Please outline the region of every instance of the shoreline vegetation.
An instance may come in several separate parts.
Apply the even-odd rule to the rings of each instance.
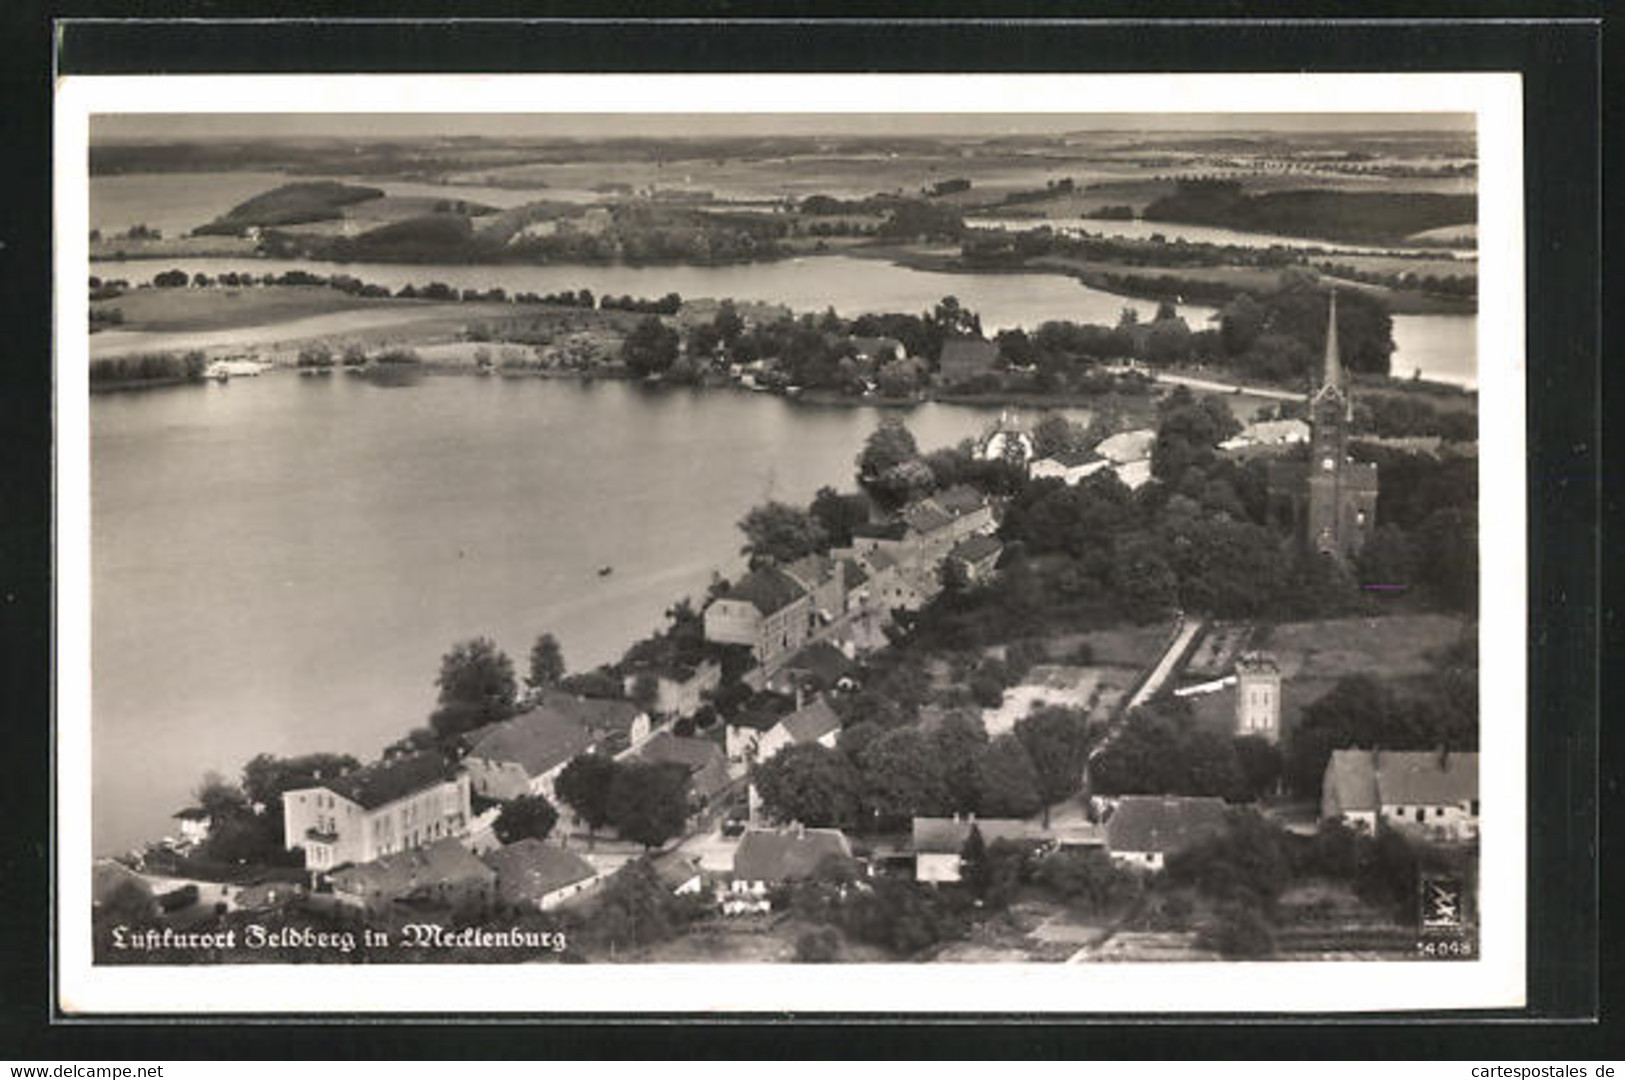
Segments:
[[[456,288],[436,282],[394,290],[341,273],[227,271],[214,276],[168,269],[141,286],[124,279],[89,278],[92,330],[243,336],[262,327],[264,332],[230,350],[276,366],[320,370],[305,357],[311,348],[350,356],[344,368],[368,368],[367,352],[409,347],[419,373],[638,379],[707,388],[729,386],[825,404],[911,405],[930,400],[971,405],[1090,406],[1105,396],[1145,397],[1161,372],[1187,375],[1254,397],[1302,392],[1314,353],[1324,345],[1313,325],[1314,276],[1298,270],[1260,279],[1262,306],[1246,294],[1220,310],[1218,329],[1191,330],[1166,301],[1153,321],[1143,325],[1126,309],[1117,327],[1052,322],[983,339],[979,318],[948,297],[924,315],[884,314],[845,319],[832,312],[797,315],[781,305],[664,297],[596,296],[585,289],[546,294]],[[1351,376],[1392,391],[1472,397],[1461,387],[1385,375],[1391,345],[1385,308],[1362,297],[1340,319]],[[92,361],[91,389],[127,388],[201,379],[177,359],[194,348],[152,358],[104,356]],[[946,372],[940,357],[950,338],[982,343],[976,361]],[[293,341],[277,338],[291,326],[320,331]],[[1280,320],[1282,333],[1260,334],[1262,323]]]
[[[224,353],[309,372],[332,367],[371,371],[368,354],[406,349],[418,373],[625,379],[773,393],[812,403],[908,407],[925,401],[1041,408],[1094,406],[1107,397],[1145,398],[1161,375],[1196,378],[1253,399],[1300,392],[1310,356],[1321,346],[1307,322],[1299,319],[1300,341],[1257,336],[1264,310],[1247,298],[1221,311],[1220,329],[1191,331],[1170,304],[1143,326],[1126,311],[1117,328],[1056,321],[997,334],[976,365],[949,377],[940,365],[944,343],[952,337],[983,341],[978,318],[949,297],[925,315],[887,314],[844,319],[833,313],[797,315],[780,305],[666,297],[596,296],[586,289],[544,295],[456,289],[437,282],[391,290],[346,274],[225,272],[213,277],[169,269],[142,286],[123,279],[90,278],[91,320],[94,331],[243,335],[263,327],[264,332]],[[1352,376],[1392,392],[1471,397],[1471,391],[1447,384],[1382,375],[1390,345],[1382,308],[1349,308],[1356,325],[1344,327]],[[180,359],[201,349],[95,358],[91,366],[91,390],[171,385],[204,377]],[[1312,277],[1273,282],[1283,319],[1301,307]],[[295,340],[278,339],[288,326],[330,328]],[[876,348],[895,348],[896,358],[868,356]],[[325,350],[332,363],[315,364],[312,350]]]

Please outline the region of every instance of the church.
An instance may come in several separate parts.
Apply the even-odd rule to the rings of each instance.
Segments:
[[[1336,291],[1330,297],[1325,359],[1320,384],[1311,390],[1307,405],[1310,429],[1308,461],[1273,461],[1269,463],[1268,482],[1271,507],[1289,520],[1306,549],[1347,561],[1357,555],[1375,528],[1379,473],[1375,464],[1354,461],[1348,454],[1353,404],[1350,390],[1345,386],[1338,345]]]

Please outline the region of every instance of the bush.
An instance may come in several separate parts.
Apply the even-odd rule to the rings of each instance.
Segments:
[[[803,934],[797,940],[795,950],[795,960],[800,963],[828,963],[835,962],[839,956],[841,941],[839,932],[834,927],[823,927]]]
[[[1275,952],[1275,942],[1272,928],[1256,909],[1240,904],[1227,904],[1221,908],[1211,920],[1203,925],[1195,941],[1198,947],[1218,953],[1228,959],[1250,959],[1266,957]]]

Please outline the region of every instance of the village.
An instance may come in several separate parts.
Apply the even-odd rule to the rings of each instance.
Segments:
[[[491,647],[466,648],[442,673],[441,712],[367,765],[337,754],[285,760],[235,787],[218,783],[176,814],[177,835],[130,858],[98,860],[94,874],[99,924],[209,926],[250,918],[383,927],[437,920],[448,926],[500,926],[521,918],[572,929],[587,959],[1112,960],[1410,955],[1431,930],[1461,949],[1472,943],[1479,810],[1475,719],[1442,721],[1394,689],[1477,674],[1471,614],[1439,603],[1373,607],[1413,583],[1370,579],[1424,560],[1395,558],[1378,523],[1380,465],[1355,456],[1353,384],[1340,366],[1336,296],[1328,299],[1324,355],[1311,392],[1294,413],[1230,424],[1182,387],[1160,406],[1156,425],[1059,438],[1008,413],[953,458],[920,454],[900,421],[883,421],[858,460],[859,495],[822,494],[809,513],[769,505],[741,524],[753,546],[749,571],[672,610],[669,630],[633,647],[619,665],[567,676],[557,655],[537,658],[522,690]],[[1249,475],[1284,548],[1262,559],[1311,568],[1301,604],[1213,587],[1211,604],[1185,603],[1181,583],[1231,571],[1185,565],[1119,537],[1105,563],[1078,531],[1099,506],[1147,506],[1162,486],[1180,492],[1147,511],[1165,533],[1199,506],[1219,538],[1237,513],[1206,478]],[[989,371],[999,351],[977,334],[943,344],[940,378],[963,382]],[[1138,618],[1073,620],[1091,601],[1088,580],[1107,581]],[[895,338],[858,340],[854,369],[908,361]],[[227,825],[280,855],[220,861]],[[773,367],[757,361],[730,370],[746,386]],[[1040,614],[1008,634],[1011,611]],[[1168,471],[1186,453],[1196,478]],[[1424,882],[1450,903],[1429,908]]]

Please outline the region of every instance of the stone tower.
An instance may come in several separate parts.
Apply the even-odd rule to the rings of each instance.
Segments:
[[[1321,385],[1311,393],[1308,410],[1311,432],[1303,538],[1310,550],[1344,559],[1356,555],[1375,526],[1378,473],[1374,464],[1355,462],[1348,457],[1347,444],[1352,418],[1352,399],[1345,384],[1339,353],[1336,311],[1335,289],[1329,299],[1329,320]]]
[[[1265,652],[1248,652],[1239,657],[1236,664],[1237,686],[1235,736],[1258,736],[1274,743],[1280,739],[1281,677],[1278,663],[1273,655]]]

